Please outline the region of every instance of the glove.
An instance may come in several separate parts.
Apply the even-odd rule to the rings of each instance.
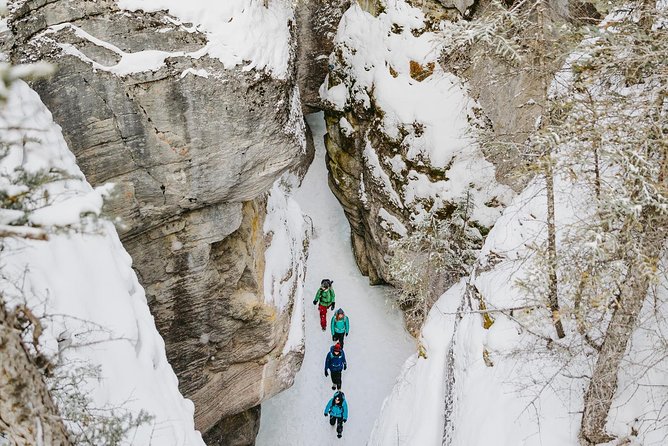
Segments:
[[[345,333],[346,338],[348,335],[348,333]]]
[[[347,364],[344,364],[343,366],[343,370],[346,370],[347,368]]]
[[[329,415],[326,413],[324,413],[324,416],[326,417]]]
[[[346,423],[347,421],[347,419],[343,419],[343,423]]]
[[[315,306],[317,304],[317,300],[314,300],[313,303]]]
[[[336,337],[334,334],[332,337],[333,342],[334,341],[336,341]]]
[[[333,302],[330,306],[330,309],[333,310],[334,310],[335,306],[335,305]]]
[[[328,371],[326,369],[324,373],[325,377],[329,376],[328,375]]]

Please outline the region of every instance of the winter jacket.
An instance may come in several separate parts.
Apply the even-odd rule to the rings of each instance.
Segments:
[[[346,421],[348,417],[348,410],[347,403],[344,398],[340,406],[334,404],[334,397],[332,397],[327,404],[324,413],[325,415],[329,415],[334,417],[341,418]]]
[[[330,327],[331,325],[331,334],[333,335],[337,333],[342,333],[349,334],[349,317],[345,316],[341,319],[337,321],[336,314],[332,317]]]
[[[337,372],[343,370],[344,366],[347,367],[347,364],[344,351],[342,349],[339,356],[333,354],[333,346],[326,355],[325,362],[325,371],[329,370],[333,372]]]
[[[320,305],[327,307],[331,305],[335,302],[335,293],[332,287],[326,290],[319,288],[316,293],[314,301],[320,302]]]

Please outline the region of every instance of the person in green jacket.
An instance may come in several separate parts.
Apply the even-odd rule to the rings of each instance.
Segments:
[[[320,322],[322,330],[326,331],[326,320],[328,308],[334,309],[335,305],[335,294],[332,287],[333,281],[329,279],[322,279],[320,287],[316,293],[313,303],[314,305],[319,304],[318,308],[320,316]]]
[[[334,315],[331,320],[331,325],[332,341],[338,341],[342,348],[344,344],[344,337],[348,336],[349,330],[349,318],[345,314],[343,309],[339,308]]]

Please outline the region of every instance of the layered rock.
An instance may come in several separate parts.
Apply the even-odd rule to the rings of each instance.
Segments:
[[[456,10],[446,8],[439,2],[419,2],[428,14],[404,1],[391,2],[369,2],[351,7],[343,17],[330,63],[332,67],[321,94],[330,107],[326,112],[328,131],[326,140],[331,188],[343,206],[351,226],[353,248],[360,269],[373,283],[394,282],[387,266],[392,254],[392,241],[406,236],[426,220],[443,221],[449,219],[464,202],[471,206],[470,225],[480,240],[487,233],[513,192],[495,180],[495,166],[486,159],[474,137],[477,130],[488,127],[490,123],[479,104],[471,98],[465,82],[442,67],[438,57],[446,39],[439,27],[441,20],[459,15]],[[437,284],[437,296],[449,284]]]
[[[291,259],[284,281],[291,284],[286,306],[278,306],[267,296],[264,257],[273,235],[265,231],[267,192],[282,174],[308,160],[299,95],[293,75],[273,77],[269,69],[248,70],[226,67],[225,61],[207,54],[209,35],[165,13],[121,10],[115,2],[43,1],[14,2],[10,26],[15,39],[11,57],[18,62],[41,60],[57,62],[58,72],[51,80],[33,85],[53,114],[89,183],[96,185],[113,181],[118,192],[107,208],[110,215],[120,218],[119,232],[146,293],[159,330],[165,340],[168,357],[180,380],[180,391],[195,403],[195,424],[213,444],[225,444],[225,418],[247,411],[249,425],[256,423],[260,411],[248,409],[290,385],[301,361],[300,347],[283,351],[290,329],[290,317],[295,294],[303,278],[304,242],[299,250],[285,254]]]

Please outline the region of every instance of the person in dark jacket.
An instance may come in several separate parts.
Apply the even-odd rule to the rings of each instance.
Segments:
[[[325,408],[324,415],[330,417],[330,425],[334,426],[337,423],[337,437],[341,439],[343,430],[343,423],[347,422],[348,414],[348,406],[343,392],[337,391],[327,404]]]
[[[325,360],[325,369],[324,373],[326,377],[330,371],[331,375],[332,385],[332,390],[341,389],[342,383],[342,371],[347,369],[347,364],[345,354],[339,343],[333,346],[327,354]]]
[[[329,279],[322,279],[320,287],[316,293],[313,303],[314,305],[319,304],[318,308],[320,316],[320,322],[322,330],[326,331],[326,321],[328,308],[333,310],[335,306],[335,294],[332,287],[333,281]]]
[[[331,328],[332,340],[339,343],[343,348],[344,344],[344,338],[348,335],[350,327],[349,319],[344,313],[343,309],[339,308],[334,315],[331,320]]]

